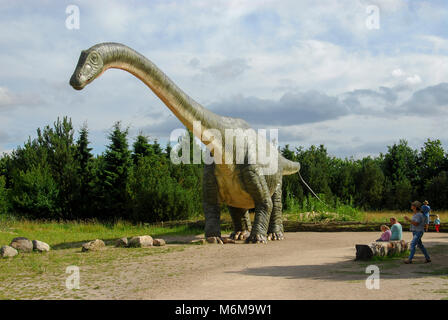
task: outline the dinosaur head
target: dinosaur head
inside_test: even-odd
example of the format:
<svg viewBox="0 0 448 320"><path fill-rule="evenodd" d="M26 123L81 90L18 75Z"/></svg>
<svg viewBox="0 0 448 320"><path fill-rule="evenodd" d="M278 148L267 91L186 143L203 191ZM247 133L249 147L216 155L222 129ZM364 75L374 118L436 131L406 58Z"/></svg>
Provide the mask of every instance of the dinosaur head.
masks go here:
<svg viewBox="0 0 448 320"><path fill-rule="evenodd" d="M82 90L87 84L91 82L99 76L104 70L104 65L102 57L100 53L96 49L90 48L92 49L82 51L80 56L75 70L70 80L70 84L74 89L78 90Z"/></svg>

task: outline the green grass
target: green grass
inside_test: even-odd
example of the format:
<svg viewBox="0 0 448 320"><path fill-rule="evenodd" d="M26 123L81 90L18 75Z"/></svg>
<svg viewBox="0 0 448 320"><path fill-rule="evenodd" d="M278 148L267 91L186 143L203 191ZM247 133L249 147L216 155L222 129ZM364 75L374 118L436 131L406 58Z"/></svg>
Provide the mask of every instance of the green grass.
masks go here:
<svg viewBox="0 0 448 320"><path fill-rule="evenodd" d="M165 226L145 224L133 224L123 221L119 221L113 224L107 224L96 221L68 221L64 222L48 221L34 221L4 216L0 216L0 245L9 244L12 239L19 236L25 237L33 240L35 239L46 242L56 249L70 247L72 244L77 246L79 242L83 242L96 239L108 240L112 240L123 237L129 237L141 235L150 235L153 237L161 237L173 235L194 235L203 233L202 229L192 227L185 224L173 226Z"/></svg>
<svg viewBox="0 0 448 320"><path fill-rule="evenodd" d="M302 203L298 203L295 199L287 197L286 201L288 209L284 213L288 220L304 222L325 223L336 221L365 221L365 214L359 209L355 207L353 203L344 203L338 200L334 202L327 201L323 195L319 195L323 201L323 203L314 197L308 196Z"/></svg>
<svg viewBox="0 0 448 320"><path fill-rule="evenodd" d="M376 256L372 257L371 261L390 262L398 260L403 258L407 258L408 257L410 253L409 250L398 254L383 256Z"/></svg>
<svg viewBox="0 0 448 320"><path fill-rule="evenodd" d="M182 250L190 246L185 244L162 247L142 248L116 248L111 246L117 238L144 235L150 235L154 238L164 238L170 236L183 236L203 234L203 228L190 222L185 222L158 224L134 224L124 221L119 221L115 223L102 223L98 221L37 221L17 218L13 216L0 215L0 246L9 244L13 238L21 236L34 240L38 239L51 245L52 251L45 253L21 253L15 257L7 259L0 259L0 299L23 299L48 298L63 290L62 298L77 299L83 299L86 291L69 291L64 288L64 279L68 276L65 272L67 266L74 265L86 270L104 270L102 276L109 277L116 272L121 272L121 265L147 257L157 260L159 255ZM96 239L103 239L107 245L105 249L97 252L81 253L81 243ZM102 286L98 282L102 279L93 279L91 290L97 290ZM177 277L179 274L169 273L170 278ZM224 229L223 233L229 231Z"/></svg>
<svg viewBox="0 0 448 320"><path fill-rule="evenodd" d="M415 273L417 273L431 275L433 275L448 276L448 268L440 268L442 269L438 269L430 271L419 271Z"/></svg>
<svg viewBox="0 0 448 320"><path fill-rule="evenodd" d="M400 221L404 221L404 216L412 216L412 212L410 211L394 211L390 210L392 211L367 211L365 212L366 222L382 222L389 223L389 218L393 216L394 216ZM448 211L432 211L431 214L438 214L442 222L442 223L448 221Z"/></svg>
<svg viewBox="0 0 448 320"><path fill-rule="evenodd" d="M64 283L67 276L66 271L67 266L79 266L82 276L86 275L86 270L103 270L101 278L85 279L83 285L95 290L100 288L98 282L112 276L121 270L127 262L136 261L140 258L149 257L156 260L159 255L184 250L188 245L177 245L166 247L138 248L121 248L107 247L103 250L84 253L78 248L72 248L61 250L55 250L45 253L22 253L13 258L0 260L0 299L33 299L48 298L50 294L65 292L63 298L76 299L82 299L86 290L66 290Z"/></svg>

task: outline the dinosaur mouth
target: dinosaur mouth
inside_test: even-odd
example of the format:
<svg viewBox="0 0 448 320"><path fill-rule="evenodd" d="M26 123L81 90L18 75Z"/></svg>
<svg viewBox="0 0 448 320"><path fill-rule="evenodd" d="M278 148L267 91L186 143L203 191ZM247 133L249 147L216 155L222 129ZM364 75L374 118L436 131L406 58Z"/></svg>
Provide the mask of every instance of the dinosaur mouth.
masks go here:
<svg viewBox="0 0 448 320"><path fill-rule="evenodd" d="M70 80L70 85L76 90L81 90L83 89L85 85L84 85L73 75Z"/></svg>

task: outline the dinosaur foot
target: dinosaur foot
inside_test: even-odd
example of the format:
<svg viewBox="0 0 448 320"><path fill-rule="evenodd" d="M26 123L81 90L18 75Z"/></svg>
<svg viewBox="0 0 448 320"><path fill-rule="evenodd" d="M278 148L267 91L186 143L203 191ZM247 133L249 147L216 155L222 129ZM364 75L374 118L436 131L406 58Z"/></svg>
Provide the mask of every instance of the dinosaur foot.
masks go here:
<svg viewBox="0 0 448 320"><path fill-rule="evenodd" d="M244 241L247 243L267 243L267 237L263 235L257 234L252 234Z"/></svg>
<svg viewBox="0 0 448 320"><path fill-rule="evenodd" d="M222 244L224 243L221 237L207 237L206 240L208 243L217 244Z"/></svg>
<svg viewBox="0 0 448 320"><path fill-rule="evenodd" d="M245 240L249 237L250 233L246 230L242 231L236 231L231 233L230 238L230 239L237 240Z"/></svg>
<svg viewBox="0 0 448 320"><path fill-rule="evenodd" d="M220 244L235 243L235 240L225 237L207 237L206 240L209 243L216 244Z"/></svg>
<svg viewBox="0 0 448 320"><path fill-rule="evenodd" d="M274 241L277 240L284 240L284 236L283 232L270 232L272 233L268 233L268 235L267 239L270 240Z"/></svg>

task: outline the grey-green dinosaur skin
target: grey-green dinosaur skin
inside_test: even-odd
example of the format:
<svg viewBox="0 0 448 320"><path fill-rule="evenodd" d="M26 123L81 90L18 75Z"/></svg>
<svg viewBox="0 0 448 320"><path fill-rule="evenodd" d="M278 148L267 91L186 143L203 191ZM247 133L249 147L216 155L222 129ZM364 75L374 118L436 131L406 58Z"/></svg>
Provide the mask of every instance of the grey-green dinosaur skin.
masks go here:
<svg viewBox="0 0 448 320"><path fill-rule="evenodd" d="M275 172L265 173L266 164L252 163L248 161L238 165L233 157L233 163L222 161L221 165L216 160L218 156L224 158L227 152L225 140L223 149L206 139L203 134L208 129L216 129L225 137L224 130L229 129L250 129L248 123L241 119L220 116L204 108L181 90L154 64L142 55L127 46L117 43L100 43L81 53L77 66L70 80L70 85L75 89L80 90L110 68L118 68L129 72L144 82L165 104L187 128L195 133L213 152L216 163L205 165L203 181L203 205L205 217L205 236L221 240L220 221L220 203L228 205L235 229L231 236L235 239L245 239L247 243L265 243L268 239L277 240L283 239L281 191L282 176L300 171L300 164L286 159L280 155L274 159L278 168ZM250 208L255 208L255 215L252 229L248 212ZM193 121L200 121L202 125L199 133L193 130ZM246 160L252 151L246 144L242 151Z"/></svg>

